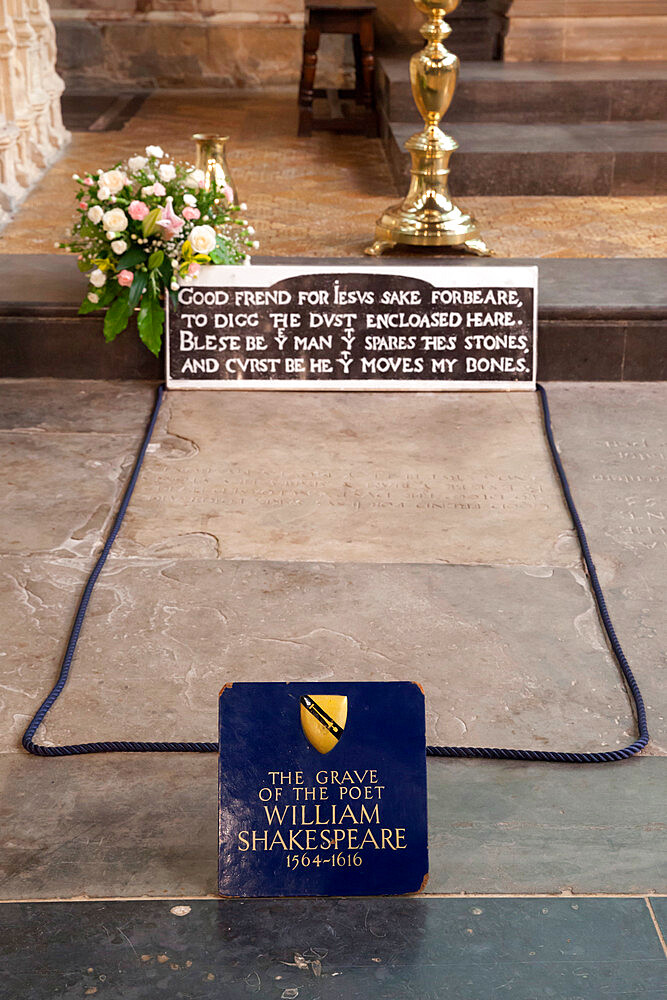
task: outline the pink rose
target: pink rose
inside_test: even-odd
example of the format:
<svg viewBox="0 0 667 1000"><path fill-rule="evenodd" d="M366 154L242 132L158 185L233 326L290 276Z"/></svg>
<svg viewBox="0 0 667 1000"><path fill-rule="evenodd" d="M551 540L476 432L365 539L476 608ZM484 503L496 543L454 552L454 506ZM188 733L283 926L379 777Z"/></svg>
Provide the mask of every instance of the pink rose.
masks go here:
<svg viewBox="0 0 667 1000"><path fill-rule="evenodd" d="M128 213L133 220L140 221L144 219L149 214L149 208L144 202L135 200L129 204Z"/></svg>
<svg viewBox="0 0 667 1000"><path fill-rule="evenodd" d="M233 204L234 198L234 194L233 190L230 185L226 184L223 189L223 194L224 192L225 197L230 205Z"/></svg>
<svg viewBox="0 0 667 1000"><path fill-rule="evenodd" d="M92 178L88 177L86 177L83 182L86 186L91 187L93 186L94 182Z"/></svg>
<svg viewBox="0 0 667 1000"><path fill-rule="evenodd" d="M166 193L166 188L159 182L155 182L153 186L153 194L159 197L163 197Z"/></svg>
<svg viewBox="0 0 667 1000"><path fill-rule="evenodd" d="M122 286L128 287L132 285L134 277L134 275L132 271L125 269L124 268L117 276L118 283Z"/></svg>
<svg viewBox="0 0 667 1000"><path fill-rule="evenodd" d="M200 268L200 264L197 262L191 262L188 268L187 274L191 277L195 277L199 274Z"/></svg>
<svg viewBox="0 0 667 1000"><path fill-rule="evenodd" d="M88 203L84 201L80 201L78 204L79 209L83 210L81 211L86 211L88 208Z"/></svg>
<svg viewBox="0 0 667 1000"><path fill-rule="evenodd" d="M162 229L165 239L170 239L177 235L183 227L184 223L183 219L176 215L173 208L173 198L169 196L165 205L161 210L161 214L157 223Z"/></svg>
<svg viewBox="0 0 667 1000"><path fill-rule="evenodd" d="M184 220L191 221L199 219L201 214L199 209L192 207L188 206L183 209L182 213Z"/></svg>

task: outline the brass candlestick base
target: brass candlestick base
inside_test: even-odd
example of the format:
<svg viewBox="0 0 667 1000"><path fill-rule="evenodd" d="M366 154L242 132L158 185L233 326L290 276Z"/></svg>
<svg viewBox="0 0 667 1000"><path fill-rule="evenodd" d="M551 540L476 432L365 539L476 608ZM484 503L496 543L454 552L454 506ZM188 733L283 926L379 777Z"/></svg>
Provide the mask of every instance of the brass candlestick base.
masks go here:
<svg viewBox="0 0 667 1000"><path fill-rule="evenodd" d="M387 209L376 224L376 240L365 252L375 257L399 244L426 247L456 247L479 256L489 256L491 252L481 237L476 219L462 211L451 201L448 189L449 159L459 144L440 129L439 123L451 104L458 76L459 60L441 42L452 33L443 16L456 9L461 0L413 0L418 9L429 16L429 22L420 30L428 44L412 57L410 63L410 74L413 97L425 123L423 131L412 136L405 145L412 159L410 188L404 201Z"/></svg>

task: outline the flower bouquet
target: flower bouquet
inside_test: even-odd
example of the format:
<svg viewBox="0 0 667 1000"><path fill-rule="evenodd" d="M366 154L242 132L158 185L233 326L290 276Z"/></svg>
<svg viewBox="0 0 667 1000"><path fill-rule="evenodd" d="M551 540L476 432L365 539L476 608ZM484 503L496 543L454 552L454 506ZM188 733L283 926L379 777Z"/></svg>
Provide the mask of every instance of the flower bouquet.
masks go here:
<svg viewBox="0 0 667 1000"><path fill-rule="evenodd" d="M205 187L205 173L186 163L174 163L159 146L146 146L145 156L134 156L106 171L99 169L96 174L72 175L78 186L78 216L68 240L55 245L77 254L79 269L88 273L89 288L78 314L106 309L103 330L107 342L113 341L126 327L135 308L140 339L157 356L161 348L165 316L163 304L165 294L175 294L180 282L195 281L202 264L249 264L249 250L257 247L252 228L242 216L247 207L234 205L232 188Z"/></svg>

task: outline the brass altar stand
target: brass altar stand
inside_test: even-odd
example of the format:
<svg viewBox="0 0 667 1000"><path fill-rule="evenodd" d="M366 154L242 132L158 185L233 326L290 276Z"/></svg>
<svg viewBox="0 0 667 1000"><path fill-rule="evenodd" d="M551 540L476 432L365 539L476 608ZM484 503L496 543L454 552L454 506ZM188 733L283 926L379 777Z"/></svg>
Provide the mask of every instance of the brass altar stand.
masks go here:
<svg viewBox="0 0 667 1000"><path fill-rule="evenodd" d="M488 256L491 252L480 235L478 224L474 218L457 207L450 198L448 187L450 156L458 147L458 143L442 131L439 124L451 104L458 77L459 59L441 43L452 33L444 18L459 6L460 0L413 0L418 9L428 16L429 21L420 29L427 45L410 59L410 79L414 100L424 120L424 129L410 138L405 145L411 156L411 180L408 194L402 202L387 209L376 223L375 241L365 252L374 257L399 245L419 247L455 247L478 256Z"/></svg>

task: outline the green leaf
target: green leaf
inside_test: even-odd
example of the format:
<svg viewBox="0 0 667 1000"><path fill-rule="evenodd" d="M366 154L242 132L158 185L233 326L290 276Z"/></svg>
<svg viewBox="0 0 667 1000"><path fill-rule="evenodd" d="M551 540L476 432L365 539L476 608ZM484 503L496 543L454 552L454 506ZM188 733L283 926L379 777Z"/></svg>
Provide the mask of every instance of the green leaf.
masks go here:
<svg viewBox="0 0 667 1000"><path fill-rule="evenodd" d="M102 290L94 289L89 289L99 296L96 303L91 302L88 298L84 299L78 312L81 316L97 310L103 309L112 302L116 295L114 288L108 282Z"/></svg>
<svg viewBox="0 0 667 1000"><path fill-rule="evenodd" d="M164 322L164 310L157 298L147 294L142 301L138 316L138 327L141 340L155 356L159 355L161 347Z"/></svg>
<svg viewBox="0 0 667 1000"><path fill-rule="evenodd" d="M145 260L145 253L138 247L131 247L118 259L117 266L119 270L133 267Z"/></svg>
<svg viewBox="0 0 667 1000"><path fill-rule="evenodd" d="M162 263L164 259L164 252L161 250L157 250L151 254L148 261L148 265L149 269L159 268Z"/></svg>
<svg viewBox="0 0 667 1000"><path fill-rule="evenodd" d="M103 308L101 301L94 303L92 302L86 297L83 301L78 311L78 315L85 315L92 312Z"/></svg>
<svg viewBox="0 0 667 1000"><path fill-rule="evenodd" d="M239 258L238 250L235 244L230 240L223 237L218 237L218 241L216 246L210 254L210 258L213 263L219 265L227 265L236 263Z"/></svg>
<svg viewBox="0 0 667 1000"><path fill-rule="evenodd" d="M161 264L158 271L153 272L157 277L157 273L161 277L165 291L170 288L171 280L175 273L170 259L165 257L165 258Z"/></svg>
<svg viewBox="0 0 667 1000"><path fill-rule="evenodd" d="M134 309L138 303L145 288L148 280L146 272L135 272L133 281L129 293L128 302L131 309Z"/></svg>
<svg viewBox="0 0 667 1000"><path fill-rule="evenodd" d="M142 228L143 236L146 237L152 234L157 227L157 222L160 217L161 211L161 207L156 207L145 217L142 223Z"/></svg>
<svg viewBox="0 0 667 1000"><path fill-rule="evenodd" d="M127 297L124 295L115 300L109 308L105 316L103 333L106 341L111 342L126 328L132 311Z"/></svg>

